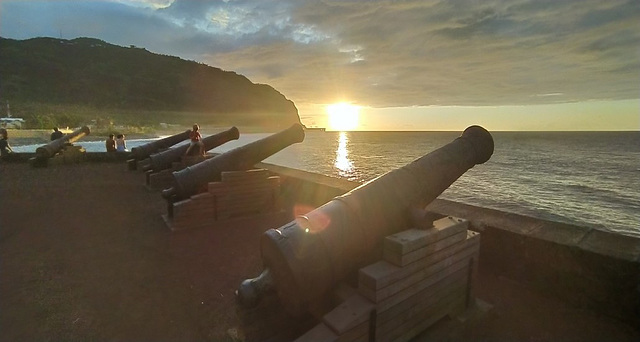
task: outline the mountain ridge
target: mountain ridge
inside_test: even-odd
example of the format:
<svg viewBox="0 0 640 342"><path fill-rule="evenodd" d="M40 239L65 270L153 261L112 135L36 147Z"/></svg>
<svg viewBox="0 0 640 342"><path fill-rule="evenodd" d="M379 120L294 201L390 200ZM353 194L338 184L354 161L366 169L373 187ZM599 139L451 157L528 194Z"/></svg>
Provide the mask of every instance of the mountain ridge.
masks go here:
<svg viewBox="0 0 640 342"><path fill-rule="evenodd" d="M56 105L82 105L101 109L190 112L210 113L212 123L222 121L250 125L277 125L284 126L301 122L295 104L269 85L254 83L242 75L193 61L184 60L178 57L153 53L143 48L133 46L125 47L111 44L99 39L84 37L69 40L43 37L21 40L17 40L0 37L0 101L14 103L35 102Z"/></svg>

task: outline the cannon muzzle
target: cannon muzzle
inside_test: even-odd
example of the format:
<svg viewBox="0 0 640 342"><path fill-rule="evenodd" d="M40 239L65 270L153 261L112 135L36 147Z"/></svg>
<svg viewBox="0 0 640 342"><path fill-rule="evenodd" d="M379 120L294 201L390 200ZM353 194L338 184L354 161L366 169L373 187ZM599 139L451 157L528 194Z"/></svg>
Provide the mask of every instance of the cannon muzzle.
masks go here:
<svg viewBox="0 0 640 342"><path fill-rule="evenodd" d="M157 171L170 168L173 162L179 161L181 157L185 154L190 145L187 144L185 145L170 149L157 153L152 154L149 156L150 164L143 169L146 171L152 170ZM239 131L235 126L227 130L201 139L204 145L204 150L208 151L232 140L237 140L239 137ZM196 152L196 149L191 150Z"/></svg>
<svg viewBox="0 0 640 342"><path fill-rule="evenodd" d="M154 153L162 149L168 148L176 144L189 138L189 134L191 133L191 130L186 130L186 131L167 137L150 142L146 144L131 148L131 152L132 156L137 160L142 160L147 158Z"/></svg>
<svg viewBox="0 0 640 342"><path fill-rule="evenodd" d="M174 199L178 200L187 198L192 195L197 193L199 188L210 182L220 180L221 173L224 171L237 171L250 169L255 164L274 154L288 146L294 143L303 142L305 134L302 125L297 123L282 131L272 135L226 152L179 171L173 172L174 186L168 189L162 190L162 197L169 199Z"/></svg>
<svg viewBox="0 0 640 342"><path fill-rule="evenodd" d="M90 134L90 127L84 126L79 129L69 134L64 135L56 140L52 141L45 145L41 146L36 149L36 158L41 159L47 159L52 157L56 154L62 150L65 145L70 144L80 139L85 136Z"/></svg>
<svg viewBox="0 0 640 342"><path fill-rule="evenodd" d="M260 277L244 281L238 290L239 303L249 306L257 303L262 292L275 289L284 308L293 315L298 315L306 311L308 304L321 297L351 273L371 262L383 238L407 227L407 210L418 205L423 207L437 197L465 172L475 165L486 162L493 154L494 144L490 133L480 126L471 126L464 131L462 135L450 143L398 169L389 172L368 182L277 229L270 229L263 234L260 245L265 270Z"/></svg>

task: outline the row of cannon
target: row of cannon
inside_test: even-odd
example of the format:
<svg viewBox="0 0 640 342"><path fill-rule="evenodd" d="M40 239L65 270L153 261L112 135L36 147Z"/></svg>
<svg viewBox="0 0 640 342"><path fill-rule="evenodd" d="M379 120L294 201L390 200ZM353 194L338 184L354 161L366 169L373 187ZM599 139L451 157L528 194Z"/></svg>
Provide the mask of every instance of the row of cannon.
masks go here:
<svg viewBox="0 0 640 342"><path fill-rule="evenodd" d="M303 314L310 304L325 295L338 283L371 260L377 247L386 236L396 233L406 225L408 211L416 207L424 208L473 166L487 162L493 153L494 143L491 134L480 126L470 126L455 140L402 167L375 178L278 228L267 230L262 236L260 246L264 270L258 277L246 280L238 287L237 298L240 304L249 307L255 306L266 293L276 292L282 305L294 317ZM265 138L231 150L172 173L172 186L162 191L162 196L170 202L185 199L198 193L207 183L220 180L222 172L250 169L259 162L292 144L302 142L305 136L303 127L298 123L289 128ZM144 170L153 172L166 169L184 154L186 147L168 148L189 136L188 131L132 149L134 160L149 160ZM203 139L207 150L231 140L239 139L238 129L233 128Z"/></svg>
<svg viewBox="0 0 640 342"><path fill-rule="evenodd" d="M220 180L223 171L239 171L251 169L255 165L268 157L293 144L304 141L305 134L303 126L297 123L284 130L269 136L206 159L178 171L173 172L173 186L162 191L162 196L170 201L175 201L185 199L195 194L208 183ZM142 162L143 170L147 172L157 172L171 168L174 162L178 161L186 154L189 145L181 145L173 148L169 147L189 138L190 129L182 133L132 148L131 155L134 158L129 161L130 168L135 169L138 162ZM228 142L239 138L239 131L235 126L229 129L203 138L204 150L208 151Z"/></svg>
<svg viewBox="0 0 640 342"><path fill-rule="evenodd" d="M262 235L260 247L265 270L257 277L243 281L237 292L239 304L251 307L257 304L266 293L276 292L284 308L293 315L303 314L310 303L324 295L335 285L367 262L384 237L396 233L407 219L406 212L412 208L426 206L469 169L488 160L493 153L494 143L491 134L480 126L471 126L453 141L396 170L391 171L344 194L276 229L269 229ZM188 198L205 188L208 183L220 180L222 172L247 170L268 157L289 146L303 141L305 137L303 125L295 124L285 130L207 159L172 173L172 185L162 191L162 196L170 203ZM145 161L144 172L156 172L167 169L186 154L189 145L173 146L189 138L190 130L132 148L129 166L134 169L138 162ZM37 149L36 158L50 158L67 145L91 133L87 126ZM239 137L238 129L233 127L225 131L206 137L202 141L207 151Z"/></svg>

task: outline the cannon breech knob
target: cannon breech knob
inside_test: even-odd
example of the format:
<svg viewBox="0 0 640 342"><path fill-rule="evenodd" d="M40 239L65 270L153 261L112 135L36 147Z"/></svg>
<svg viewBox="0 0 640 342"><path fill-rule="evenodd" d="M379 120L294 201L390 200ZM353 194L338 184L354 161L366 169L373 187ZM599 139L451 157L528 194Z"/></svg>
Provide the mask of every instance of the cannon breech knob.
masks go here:
<svg viewBox="0 0 640 342"><path fill-rule="evenodd" d="M246 308L250 308L255 307L266 293L275 290L275 285L274 280L269 269L267 267L257 278L248 279L244 280L236 292L236 299L240 305Z"/></svg>

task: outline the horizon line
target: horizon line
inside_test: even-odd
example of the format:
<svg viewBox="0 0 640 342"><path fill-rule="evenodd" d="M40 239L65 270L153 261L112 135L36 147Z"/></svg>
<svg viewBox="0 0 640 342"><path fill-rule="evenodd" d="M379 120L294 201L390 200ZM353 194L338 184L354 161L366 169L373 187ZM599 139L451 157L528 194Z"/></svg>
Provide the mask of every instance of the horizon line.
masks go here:
<svg viewBox="0 0 640 342"><path fill-rule="evenodd" d="M482 127L491 132L511 132L515 133L520 132L540 132L538 133L547 132L569 133L574 132L640 132L640 129L634 130L625 129L617 130L492 130ZM459 132L464 131L464 129L460 130L331 130L327 129L323 132Z"/></svg>

